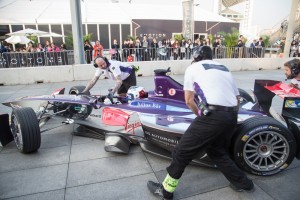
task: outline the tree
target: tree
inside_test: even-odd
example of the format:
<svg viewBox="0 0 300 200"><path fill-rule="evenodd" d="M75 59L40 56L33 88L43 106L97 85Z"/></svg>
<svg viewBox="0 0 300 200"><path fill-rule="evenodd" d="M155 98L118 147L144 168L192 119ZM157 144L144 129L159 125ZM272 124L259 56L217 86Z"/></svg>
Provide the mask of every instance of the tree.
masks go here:
<svg viewBox="0 0 300 200"><path fill-rule="evenodd" d="M183 41L181 40L184 39L183 34L177 34L179 35L174 35L174 39L179 41L179 42Z"/></svg>
<svg viewBox="0 0 300 200"><path fill-rule="evenodd" d="M83 37L83 41L86 41L87 40L91 42L92 37L93 33L89 33Z"/></svg>
<svg viewBox="0 0 300 200"><path fill-rule="evenodd" d="M270 36L266 35L263 35L262 38L264 42L265 46L266 47L270 47Z"/></svg>
<svg viewBox="0 0 300 200"><path fill-rule="evenodd" d="M222 35L224 39L225 45L227 48L226 54L227 58L231 58L234 52L234 48L230 48L230 47L234 47L236 45L239 38L239 31L235 28L234 27L231 29L231 33L227 33L223 32L217 33L221 35Z"/></svg>
<svg viewBox="0 0 300 200"><path fill-rule="evenodd" d="M231 33L219 32L218 34L222 35L224 39L225 45L227 47L234 47L236 45L239 38L239 31L234 27L231 29Z"/></svg>
<svg viewBox="0 0 300 200"><path fill-rule="evenodd" d="M73 42L73 36L70 32L69 35L68 33L65 39L66 46L70 49L73 49L73 45L74 47Z"/></svg>
<svg viewBox="0 0 300 200"><path fill-rule="evenodd" d="M75 48L74 47L73 42L73 36L70 32L66 37L65 42L67 47L71 49ZM91 41L92 33L89 33L83 37L83 43L86 39L87 40Z"/></svg>

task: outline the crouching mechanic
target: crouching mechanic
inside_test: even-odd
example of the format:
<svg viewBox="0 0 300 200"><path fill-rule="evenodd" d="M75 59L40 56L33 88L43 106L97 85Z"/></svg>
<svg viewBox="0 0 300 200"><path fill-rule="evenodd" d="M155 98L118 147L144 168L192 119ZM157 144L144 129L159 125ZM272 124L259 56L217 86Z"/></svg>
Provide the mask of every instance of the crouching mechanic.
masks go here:
<svg viewBox="0 0 300 200"><path fill-rule="evenodd" d="M87 84L86 88L82 91L82 93L86 93L95 85L99 78L102 74L106 77L116 81L114 88L109 91L108 98L112 99L113 95L117 92L118 96L126 96L126 94L128 90L131 86L136 86L136 77L135 70L136 72L136 67L123 62L111 60L109 60L105 57L96 57L94 60L94 66L96 70L95 74L91 81Z"/></svg>
<svg viewBox="0 0 300 200"><path fill-rule="evenodd" d="M284 66L285 74L287 79L291 79L291 81L290 86L295 88L299 90L300 90L300 60L298 59L294 59L289 61L285 63L284 62Z"/></svg>
<svg viewBox="0 0 300 200"><path fill-rule="evenodd" d="M192 110L196 117L183 135L174 149L172 156L172 162L167 168L167 174L162 184L151 181L148 181L147 185L150 192L159 197L165 199L173 199L173 194L186 167L200 152L206 152L207 154L220 170L230 183L230 187L237 191L253 191L254 186L252 181L248 179L245 173L239 169L231 159L228 152L228 148L232 136L237 125L237 117L239 92L237 88L234 80L229 70L223 65L212 60L212 49L208 46L195 47L193 55L195 61L186 69L184 79L184 87L185 101L188 107ZM198 106L195 102L194 97L195 92L198 96L200 104Z"/></svg>

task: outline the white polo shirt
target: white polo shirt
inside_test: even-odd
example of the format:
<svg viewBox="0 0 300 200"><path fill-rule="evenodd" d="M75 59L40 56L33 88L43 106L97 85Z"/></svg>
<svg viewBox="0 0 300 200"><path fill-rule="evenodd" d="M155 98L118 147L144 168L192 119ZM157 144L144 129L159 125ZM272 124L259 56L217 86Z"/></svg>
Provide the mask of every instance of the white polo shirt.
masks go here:
<svg viewBox="0 0 300 200"><path fill-rule="evenodd" d="M291 83L295 85L299 88L300 88L300 81L294 78L291 80Z"/></svg>
<svg viewBox="0 0 300 200"><path fill-rule="evenodd" d="M97 68L95 74L95 76L99 76L102 74L103 74L107 77L111 79L115 80L118 75L121 75L121 79L124 80L129 77L133 69L132 69L131 65L128 64L123 62L113 60L109 60L110 65L107 69L103 69Z"/></svg>
<svg viewBox="0 0 300 200"><path fill-rule="evenodd" d="M200 102L202 99L206 99L206 102L211 105L217 105L229 107L237 106L237 100L236 96L238 96L239 92L237 88L234 80L230 71L223 65L214 61L210 60L204 60L192 64L186 69L184 79L184 90L193 91L199 96Z"/></svg>

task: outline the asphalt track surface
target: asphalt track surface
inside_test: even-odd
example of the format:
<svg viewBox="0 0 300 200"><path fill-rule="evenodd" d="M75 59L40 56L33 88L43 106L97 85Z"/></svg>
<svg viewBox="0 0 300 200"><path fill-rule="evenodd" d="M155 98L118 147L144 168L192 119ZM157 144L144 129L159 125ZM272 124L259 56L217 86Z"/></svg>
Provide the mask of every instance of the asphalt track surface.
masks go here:
<svg viewBox="0 0 300 200"><path fill-rule="evenodd" d="M143 152L139 146L132 146L128 155L105 152L104 147L104 141L72 135L72 125L68 125L43 133L41 147L37 153L25 155L18 152L13 142L0 150L0 199L45 200L77 200L82 199L113 200L126 199L130 200L155 199L148 191L146 186L147 180L162 181L167 173L165 168L169 165L170 160L162 158ZM252 199L263 200L300 200L300 161L295 159L291 165L283 172L269 177L249 175L255 184L256 191L252 193L239 193L229 189L229 183L217 169L189 165L182 177L175 193L174 199L195 200L241 200L248 200ZM86 85L87 81L74 81L76 82L47 83L30 85L0 86L0 102L24 96L49 94L58 88L66 87L67 92L70 87L77 85ZM253 86L255 79L263 79L284 80L283 69L279 70L251 71L232 72L239 87L249 91ZM97 85L91 90L92 94L106 94L108 88L113 87L113 81L105 79L98 81ZM138 77L138 85L143 86L148 90L153 89L153 77ZM10 113L11 109L0 104L0 113ZM183 75L171 75L179 82L183 83ZM50 120L46 127L53 126L59 122ZM280 101L275 107L280 110Z"/></svg>

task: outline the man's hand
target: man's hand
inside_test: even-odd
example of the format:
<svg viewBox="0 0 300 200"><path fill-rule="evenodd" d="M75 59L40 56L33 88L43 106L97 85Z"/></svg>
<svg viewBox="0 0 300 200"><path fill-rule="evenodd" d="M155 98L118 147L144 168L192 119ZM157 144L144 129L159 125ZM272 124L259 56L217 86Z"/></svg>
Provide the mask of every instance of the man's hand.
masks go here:
<svg viewBox="0 0 300 200"><path fill-rule="evenodd" d="M107 98L112 102L113 102L113 92L110 91L106 97Z"/></svg>

